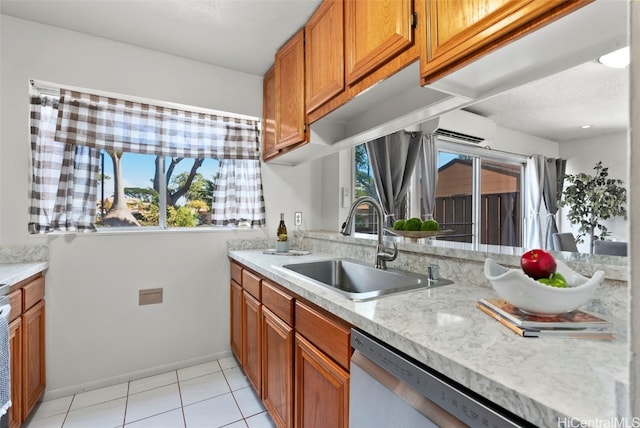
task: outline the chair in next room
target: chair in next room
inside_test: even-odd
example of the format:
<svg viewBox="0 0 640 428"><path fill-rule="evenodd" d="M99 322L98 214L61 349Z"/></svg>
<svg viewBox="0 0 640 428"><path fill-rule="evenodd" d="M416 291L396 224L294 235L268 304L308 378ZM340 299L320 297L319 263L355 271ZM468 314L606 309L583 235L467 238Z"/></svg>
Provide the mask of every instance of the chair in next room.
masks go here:
<svg viewBox="0 0 640 428"><path fill-rule="evenodd" d="M627 242L618 241L596 240L594 242L594 254L605 255L623 256L627 256Z"/></svg>
<svg viewBox="0 0 640 428"><path fill-rule="evenodd" d="M553 250L557 251L578 252L576 241L574 235L571 233L555 233L552 235L553 245Z"/></svg>

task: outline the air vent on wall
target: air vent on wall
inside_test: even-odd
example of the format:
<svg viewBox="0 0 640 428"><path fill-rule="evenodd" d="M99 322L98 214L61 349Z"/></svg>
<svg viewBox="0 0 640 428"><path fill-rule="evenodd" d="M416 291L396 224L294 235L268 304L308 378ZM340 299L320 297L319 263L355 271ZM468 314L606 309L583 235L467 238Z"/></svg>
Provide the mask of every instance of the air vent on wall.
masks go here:
<svg viewBox="0 0 640 428"><path fill-rule="evenodd" d="M484 138L476 137L449 130L437 128L433 133L435 135L446 137L471 143L478 144L486 140Z"/></svg>
<svg viewBox="0 0 640 428"><path fill-rule="evenodd" d="M447 113L435 119L421 125L423 132L444 137L462 142L485 145L495 137L497 126L492 120L463 110L459 110Z"/></svg>

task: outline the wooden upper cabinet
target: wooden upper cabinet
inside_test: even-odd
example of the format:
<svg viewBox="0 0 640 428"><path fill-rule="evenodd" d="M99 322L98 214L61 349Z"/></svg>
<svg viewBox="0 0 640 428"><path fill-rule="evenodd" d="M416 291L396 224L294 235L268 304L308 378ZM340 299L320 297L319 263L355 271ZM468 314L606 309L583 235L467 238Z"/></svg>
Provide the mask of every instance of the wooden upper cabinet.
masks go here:
<svg viewBox="0 0 640 428"><path fill-rule="evenodd" d="M471 1L449 0L416 0L416 7L420 15L428 20L428 24L421 29L421 78L423 84L429 83L509 42L530 32L591 2L592 0L480 0Z"/></svg>
<svg viewBox="0 0 640 428"><path fill-rule="evenodd" d="M305 47L306 93L306 113L311 112L332 98L344 91L345 86L344 71L344 0L324 0L309 20L305 28L306 43Z"/></svg>
<svg viewBox="0 0 640 428"><path fill-rule="evenodd" d="M276 144L276 100L275 67L271 67L269 71L265 75L263 79L263 110L262 133L262 152L263 160L265 160L277 153Z"/></svg>
<svg viewBox="0 0 640 428"><path fill-rule="evenodd" d="M276 117L276 133L277 139L276 146L278 150L307 141L307 134L305 124L304 41L304 29L301 29L275 54Z"/></svg>
<svg viewBox="0 0 640 428"><path fill-rule="evenodd" d="M413 0L364 1L358 0L345 0L345 46L346 80L347 84L352 84L386 63L413 45L414 39L412 23L413 19Z"/></svg>

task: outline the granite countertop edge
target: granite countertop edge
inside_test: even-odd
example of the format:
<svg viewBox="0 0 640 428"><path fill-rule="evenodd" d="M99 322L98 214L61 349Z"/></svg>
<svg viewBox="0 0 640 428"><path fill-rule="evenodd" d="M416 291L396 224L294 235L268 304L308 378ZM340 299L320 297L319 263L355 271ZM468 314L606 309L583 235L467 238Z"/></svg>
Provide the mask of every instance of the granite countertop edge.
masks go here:
<svg viewBox="0 0 640 428"><path fill-rule="evenodd" d="M301 279L282 268L284 264L336 258L330 254L314 253L310 255L295 257L265 255L262 250L228 250L228 256L258 273L334 314L467 387L509 411L538 426L557 426L559 419L565 418L581 420L609 419L617 416L616 395L614 390L628 381L628 368L622 361L621 355L626 355L626 320L615 319L616 339L612 341L548 339L530 339L517 336L478 310L470 309L481 297L494 297L491 290L457 284L429 290L412 291L367 302L354 302L331 290L323 288ZM564 363L558 360L586 354L590 356L577 364ZM529 385L543 379L554 379L554 385L539 384ZM573 389L581 392L566 399ZM603 388L607 388L606 395L607 399L603 399ZM504 367L499 366L500 361L506 363Z"/></svg>
<svg viewBox="0 0 640 428"><path fill-rule="evenodd" d="M39 262L6 263L0 263L0 284L5 284L14 285L32 276L45 271L49 268L49 261L41 261Z"/></svg>

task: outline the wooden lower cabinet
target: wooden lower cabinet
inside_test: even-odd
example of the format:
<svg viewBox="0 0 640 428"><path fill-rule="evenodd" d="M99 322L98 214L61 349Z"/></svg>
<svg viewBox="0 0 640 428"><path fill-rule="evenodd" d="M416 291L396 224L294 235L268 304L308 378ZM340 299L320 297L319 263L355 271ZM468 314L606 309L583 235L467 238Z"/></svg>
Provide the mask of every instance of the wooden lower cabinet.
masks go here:
<svg viewBox="0 0 640 428"><path fill-rule="evenodd" d="M230 285L231 323L231 346L252 386L262 400L277 428L348 428L350 342L350 326L325 310L305 302L284 288L232 262Z"/></svg>
<svg viewBox="0 0 640 428"><path fill-rule="evenodd" d="M24 357L23 362L23 374L22 381L23 395L22 412L24 416L29 415L44 392L46 379L45 378L45 306L44 299L40 301L24 313L22 317L24 333L23 338L24 341L23 346Z"/></svg>
<svg viewBox="0 0 640 428"><path fill-rule="evenodd" d="M243 335L243 348L242 365L249 380L260 397L262 396L261 387L262 369L262 350L261 343L262 339L261 316L261 303L245 290L243 293L243 312L244 316Z"/></svg>
<svg viewBox="0 0 640 428"><path fill-rule="evenodd" d="M232 352L235 354L236 358L240 361L242 360L242 328L243 322L242 318L243 298L242 294L243 294L242 286L232 279L230 282L230 344Z"/></svg>
<svg viewBox="0 0 640 428"><path fill-rule="evenodd" d="M263 402L276 426L280 428L293 428L294 403L293 366L293 351L294 329L268 309L263 306L262 317L262 331L263 335L262 344L263 371L262 384Z"/></svg>
<svg viewBox="0 0 640 428"><path fill-rule="evenodd" d="M22 346L23 331L22 326L22 319L19 317L9 324L9 339L11 370L11 388L12 406L8 412L9 428L15 428L20 427L22 420L22 388L21 390L22 363L23 359L22 354L23 347Z"/></svg>
<svg viewBox="0 0 640 428"><path fill-rule="evenodd" d="M344 428L348 427L349 385L349 373L339 366L300 334L295 335L295 389L296 393L295 428Z"/></svg>
<svg viewBox="0 0 640 428"><path fill-rule="evenodd" d="M46 382L45 349L45 282L42 274L37 274L11 286L9 297L11 308L9 323L9 343L11 358L11 397L12 405L8 410L9 428L19 428L28 417L44 393Z"/></svg>

